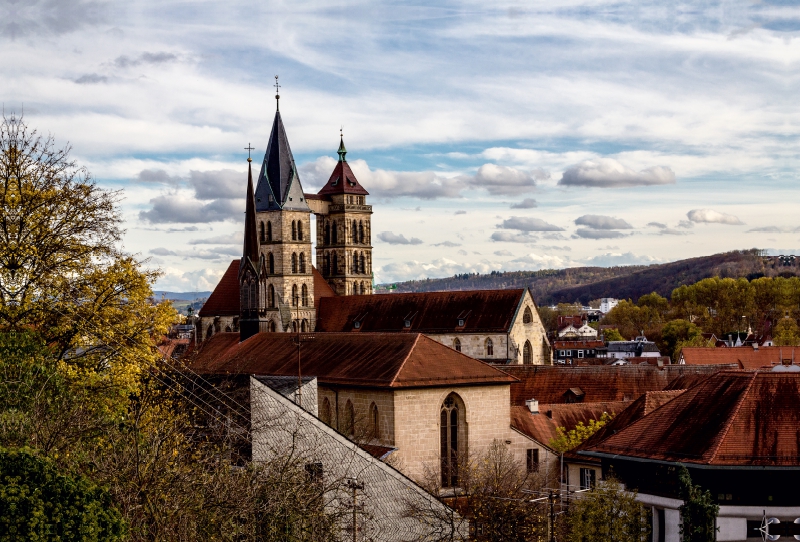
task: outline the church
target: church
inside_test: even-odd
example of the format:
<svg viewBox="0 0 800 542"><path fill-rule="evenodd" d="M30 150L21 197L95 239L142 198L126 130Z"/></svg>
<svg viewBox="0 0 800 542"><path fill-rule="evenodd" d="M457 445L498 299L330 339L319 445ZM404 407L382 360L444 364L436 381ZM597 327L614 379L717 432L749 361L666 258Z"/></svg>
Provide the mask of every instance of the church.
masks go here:
<svg viewBox="0 0 800 542"><path fill-rule="evenodd" d="M538 365L553 363L551 349L532 297L527 289L373 295L371 206L367 202L368 192L360 183L347 162L344 141L340 138L337 162L327 182L315 195L304 192L278 107L255 186L253 181L252 158L248 158L243 257L232 262L198 315L197 336L204 341L221 332L238 332L242 341L261 332L341 332L420 333L469 356L492 363ZM312 262L312 235L316 235L315 266ZM311 213L316 217L313 234Z"/></svg>

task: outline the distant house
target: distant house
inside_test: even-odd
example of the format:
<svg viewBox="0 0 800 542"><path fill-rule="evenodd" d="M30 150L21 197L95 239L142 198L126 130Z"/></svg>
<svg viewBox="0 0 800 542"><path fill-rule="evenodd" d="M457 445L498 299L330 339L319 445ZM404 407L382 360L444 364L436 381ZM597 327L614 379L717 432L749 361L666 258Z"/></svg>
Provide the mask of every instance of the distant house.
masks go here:
<svg viewBox="0 0 800 542"><path fill-rule="evenodd" d="M723 371L711 376L626 426L610 430L577 454L600 461L604 477L612 472L626 487L638 491L637 499L652 510L653 541L678 542L681 521L679 509L683 502L679 492L678 469L686 466L694 483L709 491L714 501L720 508L716 523L716 540L743 542L762 538L761 529L770 531L763 536L765 540L800 538L800 525L796 521L800 514L800 441L797 436L800 419L800 367L789 363L768 371Z"/></svg>
<svg viewBox="0 0 800 542"><path fill-rule="evenodd" d="M600 361L596 358L606 359L606 347L604 341L594 340L558 340L553 343L553 353L554 363L558 365L572 365L581 363L587 360L593 360Z"/></svg>
<svg viewBox="0 0 800 542"><path fill-rule="evenodd" d="M637 357L647 357L656 358L661 357L661 353L655 343L647 340L645 336L640 336L632 341L609 341L607 345L607 357L619 360L624 360Z"/></svg>
<svg viewBox="0 0 800 542"><path fill-rule="evenodd" d="M612 310L612 309L618 305L619 300L614 298L601 298L600 305L599 309L601 313L606 314Z"/></svg>

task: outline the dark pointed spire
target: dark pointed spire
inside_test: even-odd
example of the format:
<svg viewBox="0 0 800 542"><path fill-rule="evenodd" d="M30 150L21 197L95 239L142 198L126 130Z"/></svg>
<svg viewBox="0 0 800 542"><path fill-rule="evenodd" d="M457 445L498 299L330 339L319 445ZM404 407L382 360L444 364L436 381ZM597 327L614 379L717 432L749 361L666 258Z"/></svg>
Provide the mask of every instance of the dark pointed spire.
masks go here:
<svg viewBox="0 0 800 542"><path fill-rule="evenodd" d="M340 129L340 144L337 152L339 156L339 161L342 162L346 162L346 158L345 157L347 152L345 146L343 142L343 135Z"/></svg>
<svg viewBox="0 0 800 542"><path fill-rule="evenodd" d="M276 112L269 140L256 187L256 210L260 212L278 210L297 210L308 211L309 209L304 197L300 181L281 116L280 112Z"/></svg>
<svg viewBox="0 0 800 542"><path fill-rule="evenodd" d="M243 260L249 258L252 263L257 267L258 264L259 252L256 216L255 199L252 175L252 159L248 157L248 179L244 238L243 255Z"/></svg>

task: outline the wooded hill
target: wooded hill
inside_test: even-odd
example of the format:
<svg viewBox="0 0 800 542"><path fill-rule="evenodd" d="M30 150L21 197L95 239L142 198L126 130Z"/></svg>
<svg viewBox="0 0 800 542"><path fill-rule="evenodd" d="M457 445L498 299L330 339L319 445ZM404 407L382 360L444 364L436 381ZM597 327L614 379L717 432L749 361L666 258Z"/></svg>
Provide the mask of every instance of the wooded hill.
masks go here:
<svg viewBox="0 0 800 542"><path fill-rule="evenodd" d="M446 278L418 280L397 283L396 292L418 292L460 290L521 288L529 287L538 305L579 302L586 304L591 300L606 297L637 300L640 296L653 292L669 298L673 289L683 285L689 285L708 277L737 278L742 277L750 279L766 276L800 276L800 267L794 261L786 265L777 257L763 255L763 250L751 249L694 258L663 264L645 266L593 267L582 267L557 270L494 272L487 274L464 274ZM375 293L386 293L384 289Z"/></svg>

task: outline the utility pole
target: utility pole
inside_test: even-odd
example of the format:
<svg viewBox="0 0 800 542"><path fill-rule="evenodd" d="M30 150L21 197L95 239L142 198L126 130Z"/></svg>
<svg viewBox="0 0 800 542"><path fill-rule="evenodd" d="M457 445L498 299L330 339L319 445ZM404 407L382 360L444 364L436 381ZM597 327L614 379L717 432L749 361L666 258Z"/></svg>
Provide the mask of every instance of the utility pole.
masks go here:
<svg viewBox="0 0 800 542"><path fill-rule="evenodd" d="M364 489L364 482L359 482L355 479L349 479L347 483L348 487L352 490L353 494L352 501L352 542L358 542L358 532L357 513L358 509L357 498L357 492Z"/></svg>
<svg viewBox="0 0 800 542"><path fill-rule="evenodd" d="M550 507L549 514L549 520L550 542L556 542L555 531L555 509L556 493L552 491L549 492L548 499Z"/></svg>

